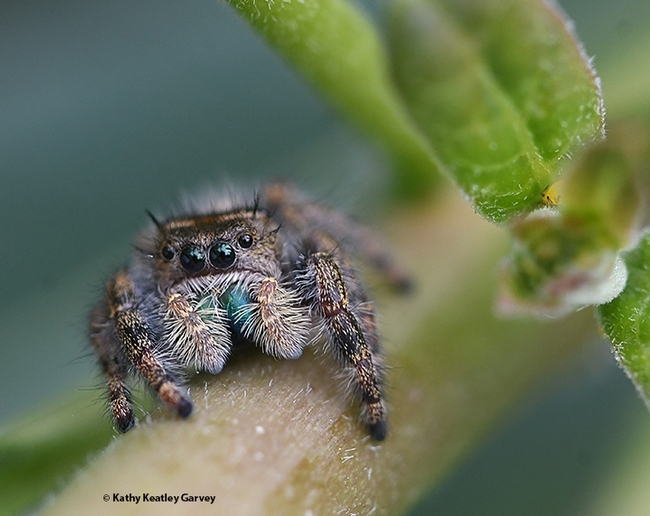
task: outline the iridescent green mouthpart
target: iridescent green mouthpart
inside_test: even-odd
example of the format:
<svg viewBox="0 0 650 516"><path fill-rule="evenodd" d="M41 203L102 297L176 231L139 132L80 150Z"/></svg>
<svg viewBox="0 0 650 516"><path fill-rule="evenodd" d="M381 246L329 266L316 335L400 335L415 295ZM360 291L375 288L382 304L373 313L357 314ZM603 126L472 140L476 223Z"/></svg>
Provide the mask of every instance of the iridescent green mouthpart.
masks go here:
<svg viewBox="0 0 650 516"><path fill-rule="evenodd" d="M236 333L241 336L243 328L250 317L250 313L240 311L244 306L251 303L250 297L247 291L238 285L232 285L219 296L219 304L226 310L228 319L231 326Z"/></svg>

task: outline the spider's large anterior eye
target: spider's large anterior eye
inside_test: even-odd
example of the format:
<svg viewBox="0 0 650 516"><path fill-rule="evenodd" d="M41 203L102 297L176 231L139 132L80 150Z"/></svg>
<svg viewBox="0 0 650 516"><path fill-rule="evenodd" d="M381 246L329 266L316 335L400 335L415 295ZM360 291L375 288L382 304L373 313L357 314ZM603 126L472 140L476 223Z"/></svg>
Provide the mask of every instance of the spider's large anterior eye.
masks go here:
<svg viewBox="0 0 650 516"><path fill-rule="evenodd" d="M180 263L187 271L192 272L199 272L204 268L205 264L205 258L203 253L200 249L191 246L184 248L180 255Z"/></svg>
<svg viewBox="0 0 650 516"><path fill-rule="evenodd" d="M246 233L241 235L238 239L238 244L243 248L250 248L253 242L253 238L250 234Z"/></svg>
<svg viewBox="0 0 650 516"><path fill-rule="evenodd" d="M215 268L223 269L227 268L233 264L235 260L235 252L232 246L223 242L219 242L210 249L210 260Z"/></svg>

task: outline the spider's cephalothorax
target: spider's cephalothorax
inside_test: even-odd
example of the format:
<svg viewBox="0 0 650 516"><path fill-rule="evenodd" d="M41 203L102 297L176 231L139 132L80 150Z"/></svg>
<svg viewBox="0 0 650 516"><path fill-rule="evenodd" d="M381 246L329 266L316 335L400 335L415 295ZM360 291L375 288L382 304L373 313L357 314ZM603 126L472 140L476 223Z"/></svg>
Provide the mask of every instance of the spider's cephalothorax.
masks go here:
<svg viewBox="0 0 650 516"><path fill-rule="evenodd" d="M118 429L124 433L134 425L135 417L125 380L129 373L139 374L169 407L184 418L192 413L192 402L184 386L184 372L190 368L216 374L223 368L235 341L248 340L259 346L263 352L279 358L297 358L312 340L324 340L349 375L363 407L363 418L375 440L383 440L386 434L386 411L382 395L382 380L377 333L373 308L348 259L351 253L365 257L397 287L405 286L405 280L366 230L333 210L305 201L287 184L268 185L251 205L229 205L218 200L203 209L155 223L141 234L133 261L109 280L104 298L91 315L91 339L107 381L110 409Z"/></svg>

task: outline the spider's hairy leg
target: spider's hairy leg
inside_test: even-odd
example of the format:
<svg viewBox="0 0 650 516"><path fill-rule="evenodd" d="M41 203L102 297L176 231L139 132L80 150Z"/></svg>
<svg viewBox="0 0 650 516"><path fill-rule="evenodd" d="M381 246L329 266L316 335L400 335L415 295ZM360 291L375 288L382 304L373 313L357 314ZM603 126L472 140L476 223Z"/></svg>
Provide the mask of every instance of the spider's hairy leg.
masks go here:
<svg viewBox="0 0 650 516"><path fill-rule="evenodd" d="M317 252L307 256L305 260L305 268L300 282L305 292L313 292L312 301L318 314L322 317L328 335L336 353L342 361L352 366L353 372L353 380L363 403L363 416L373 438L380 441L386 437L387 429L386 412L381 392L381 381L376 363L376 356L367 339L373 340L372 344L376 347L376 335L374 331L374 317L367 312L356 315L357 308L351 305L347 289L340 266L331 253ZM364 334L370 332L368 336Z"/></svg>
<svg viewBox="0 0 650 516"><path fill-rule="evenodd" d="M172 375L166 370L161 360L154 352L153 332L146 322L144 316L138 307L134 286L126 271L122 269L107 286L107 304L110 318L113 322L115 335L128 359L137 369L153 390L157 392L161 399L182 417L188 417L192 411L192 402L186 392L174 382Z"/></svg>
<svg viewBox="0 0 650 516"><path fill-rule="evenodd" d="M99 365L106 378L109 407L118 430L123 433L131 429L134 424L135 419L129 391L124 381L127 375L127 368L122 357L117 348L117 344L107 330L106 311L105 306L101 305L93 312L91 318L91 342L99 358Z"/></svg>

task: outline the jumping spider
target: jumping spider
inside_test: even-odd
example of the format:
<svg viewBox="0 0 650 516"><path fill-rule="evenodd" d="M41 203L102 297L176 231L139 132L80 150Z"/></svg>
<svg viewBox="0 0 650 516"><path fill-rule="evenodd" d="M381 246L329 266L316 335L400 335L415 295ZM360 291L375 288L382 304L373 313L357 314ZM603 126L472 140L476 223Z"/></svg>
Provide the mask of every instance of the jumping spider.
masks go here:
<svg viewBox="0 0 650 516"><path fill-rule="evenodd" d="M139 375L174 412L186 419L193 411L192 401L184 385L185 371L191 368L215 374L222 370L235 342L251 341L264 352L278 358L298 358L310 342L322 339L337 358L362 404L362 417L374 439L383 440L386 435L386 411L382 395L382 372L374 310L349 260L348 254L362 255L397 288L407 285L404 277L367 230L332 210L305 200L291 187L280 182L267 185L252 203L238 205L231 199L216 199L187 214L159 221L151 215L153 223L140 235L132 261L108 282L104 297L91 316L91 340L107 382L108 398L114 422L121 433L130 430L136 421L126 380L129 374Z"/></svg>

